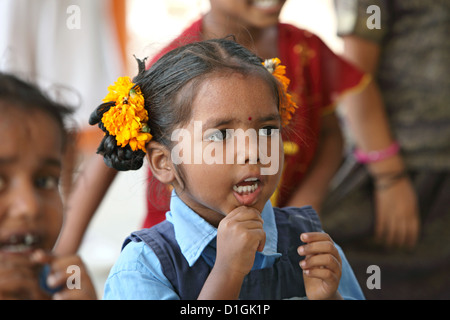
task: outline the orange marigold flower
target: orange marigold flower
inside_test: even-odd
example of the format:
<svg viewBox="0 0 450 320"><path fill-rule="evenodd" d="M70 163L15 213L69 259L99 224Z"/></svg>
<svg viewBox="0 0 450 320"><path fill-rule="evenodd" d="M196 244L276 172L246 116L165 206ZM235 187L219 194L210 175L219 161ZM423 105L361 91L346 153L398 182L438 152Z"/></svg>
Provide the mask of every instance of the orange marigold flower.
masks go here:
<svg viewBox="0 0 450 320"><path fill-rule="evenodd" d="M146 153L145 144L151 140L152 136L148 131L147 123L148 119L148 113L144 106L144 98L139 87L132 83L130 77L120 77L114 84L108 88L109 92L102 102L107 102L114 101L116 105L103 114L102 121L107 131L116 138L117 145L123 147L129 145L134 152L139 149Z"/></svg>
<svg viewBox="0 0 450 320"><path fill-rule="evenodd" d="M291 80L285 76L286 68L283 64L282 66L279 58L274 58L272 59L268 59L263 62L263 64L266 68L279 82L281 84L282 90L279 91L280 103L279 110L282 122L282 126L286 126L292 118L297 108L296 104L293 100L291 94L288 93L288 87Z"/></svg>

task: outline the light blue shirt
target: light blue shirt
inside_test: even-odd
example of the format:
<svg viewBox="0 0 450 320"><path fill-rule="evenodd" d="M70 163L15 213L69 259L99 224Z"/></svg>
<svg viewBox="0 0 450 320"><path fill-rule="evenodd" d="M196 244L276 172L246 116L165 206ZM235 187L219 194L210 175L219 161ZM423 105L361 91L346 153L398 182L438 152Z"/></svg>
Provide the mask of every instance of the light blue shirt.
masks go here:
<svg viewBox="0 0 450 320"><path fill-rule="evenodd" d="M175 300L180 299L164 274L159 260L151 248L143 242L131 242L124 248L115 264L112 268L105 284L104 299L141 299L164 300ZM217 229L211 225L193 211L173 192L170 205L170 210L166 215L166 219L173 224L176 238L182 253L191 267L201 255L210 266L214 265L216 254L216 243ZM281 254L277 252L277 244L278 236L273 208L269 200L261 213L264 223L263 228L266 233L266 243L263 251L256 253L253 269L260 269L270 267ZM340 247L336 245L342 260L342 273L339 291L344 298L351 299L364 299L363 294L355 277Z"/></svg>

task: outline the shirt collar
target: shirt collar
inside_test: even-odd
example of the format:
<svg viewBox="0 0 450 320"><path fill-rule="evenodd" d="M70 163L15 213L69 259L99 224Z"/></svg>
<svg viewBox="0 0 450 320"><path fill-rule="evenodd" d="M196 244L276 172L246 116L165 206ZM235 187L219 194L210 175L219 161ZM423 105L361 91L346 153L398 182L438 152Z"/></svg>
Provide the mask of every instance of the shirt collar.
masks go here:
<svg viewBox="0 0 450 320"><path fill-rule="evenodd" d="M173 224L176 240L180 247L182 253L188 262L190 267L194 264L200 256L205 248L217 235L217 229L211 225L197 214L190 208L176 195L173 190L170 205L170 211L166 213L166 219ZM277 243L278 237L273 208L268 200L261 214L264 221L263 229L266 233L266 242L262 254L270 256L276 254L277 250Z"/></svg>

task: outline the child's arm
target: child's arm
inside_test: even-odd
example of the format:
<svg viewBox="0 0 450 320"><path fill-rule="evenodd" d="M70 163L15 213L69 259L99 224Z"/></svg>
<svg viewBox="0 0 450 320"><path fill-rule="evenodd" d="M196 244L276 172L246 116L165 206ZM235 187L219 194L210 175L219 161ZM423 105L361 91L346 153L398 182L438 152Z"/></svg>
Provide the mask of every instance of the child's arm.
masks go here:
<svg viewBox="0 0 450 320"><path fill-rule="evenodd" d="M109 168L105 165L102 156L94 155L91 160L87 162L85 170L79 174L74 189L70 195L68 203L65 221L60 237L54 251L58 254L64 255L69 254L75 254L78 250L85 232L88 226L90 221L116 175L117 171L113 169Z"/></svg>
<svg viewBox="0 0 450 320"><path fill-rule="evenodd" d="M262 251L265 244L265 233L263 229L263 220L260 212L253 208L243 206L235 209L228 214L219 224L217 238L217 256L216 261L212 270L206 281L198 298L203 299L217 300L226 299L238 299L244 277L249 273L254 263L255 255L256 251Z"/></svg>
<svg viewBox="0 0 450 320"><path fill-rule="evenodd" d="M318 147L314 160L307 172L301 183L293 193L286 206L303 207L301 206L310 205L320 214L321 206L324 198L328 190L330 181L338 169L342 159L341 157L343 144L343 139L338 119L335 112L322 117L321 128Z"/></svg>
<svg viewBox="0 0 450 320"><path fill-rule="evenodd" d="M412 248L416 245L420 231L420 220L418 200L413 184L408 176L405 176L394 184L390 184L389 188L375 188L374 196L375 202L375 237L390 246L408 247ZM371 82L366 89L357 94L349 95L344 98L342 103L345 109L346 118L359 149L367 152L371 151L384 150L394 142L393 135L389 126L388 115L379 89L376 83ZM381 47L374 42L363 39L357 36L344 36L344 56L365 72L376 74L380 56ZM405 171L406 166L400 153L383 160L367 164L367 168L374 179L375 185L381 184L385 182L382 177L386 174L391 176Z"/></svg>
<svg viewBox="0 0 450 320"><path fill-rule="evenodd" d="M307 244L299 247L298 254L306 258L299 263L303 270L303 275L307 297L311 300L322 299L343 299L337 290L338 288L342 272L342 262L338 251L329 235L321 232L302 233L301 240Z"/></svg>

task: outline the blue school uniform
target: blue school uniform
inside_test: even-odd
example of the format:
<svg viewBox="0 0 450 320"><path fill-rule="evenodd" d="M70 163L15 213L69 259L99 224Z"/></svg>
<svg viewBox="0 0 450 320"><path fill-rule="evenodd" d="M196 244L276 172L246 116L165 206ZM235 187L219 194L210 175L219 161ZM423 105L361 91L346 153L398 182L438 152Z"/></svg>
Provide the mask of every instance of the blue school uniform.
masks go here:
<svg viewBox="0 0 450 320"><path fill-rule="evenodd" d="M122 253L110 273L105 285L104 299L196 299L200 292L215 262L217 229L211 225L193 211L173 192L170 209L165 221L149 229L145 229L132 233L124 242ZM303 244L298 237L304 232L322 231L317 215L311 207L295 208L273 208L268 200L261 214L264 221L263 227L266 233L266 243L263 252L256 252L253 268L245 278L240 293L240 299L279 299L302 298L306 296L301 269L298 262L303 258L297 254L297 247ZM345 299L364 299L361 289L340 247L337 246L342 262L342 276L338 290Z"/></svg>

